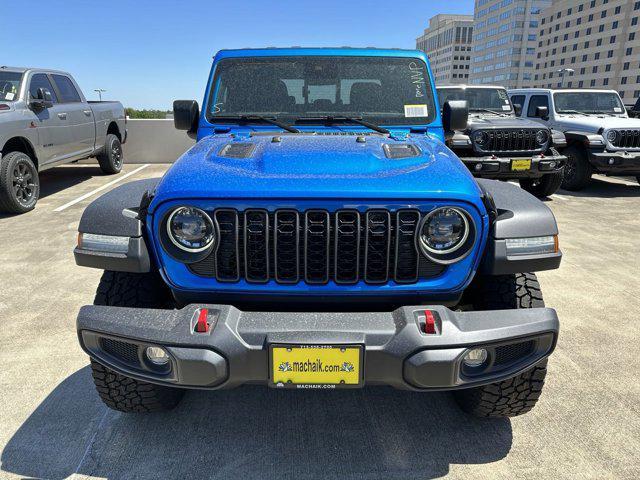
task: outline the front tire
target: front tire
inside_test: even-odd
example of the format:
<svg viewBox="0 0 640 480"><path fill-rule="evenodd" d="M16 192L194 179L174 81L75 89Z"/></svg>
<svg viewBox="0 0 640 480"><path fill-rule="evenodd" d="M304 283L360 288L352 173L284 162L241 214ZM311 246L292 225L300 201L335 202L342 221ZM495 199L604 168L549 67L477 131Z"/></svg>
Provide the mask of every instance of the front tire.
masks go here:
<svg viewBox="0 0 640 480"><path fill-rule="evenodd" d="M180 401L184 394L184 390L154 384L128 377L114 371L92 359L91 366L95 387L101 399L109 408L126 413L143 413L164 411L174 408ZM141 274L105 271L100 281L94 301L94 305L100 305L124 307L165 309L173 307L173 301L170 292L158 274L154 273Z"/></svg>
<svg viewBox="0 0 640 480"><path fill-rule="evenodd" d="M535 405L541 394L546 374L546 358L530 369L512 378L484 386L455 391L454 397L461 409L466 412L479 417L511 417L521 415L530 411ZM536 275L532 273L510 275L482 277L473 293L472 302L475 310L492 310L530 308L544 308L544 302Z"/></svg>
<svg viewBox="0 0 640 480"><path fill-rule="evenodd" d="M564 178L561 187L566 190L573 191L579 191L589 185L593 173L593 169L586 156L585 151L573 145L565 149L562 153L568 158L564 170Z"/></svg>
<svg viewBox="0 0 640 480"><path fill-rule="evenodd" d="M31 158L23 152L10 152L2 157L0 165L0 211L19 214L28 212L34 209L39 197L40 189L38 172Z"/></svg>
<svg viewBox="0 0 640 480"><path fill-rule="evenodd" d="M105 147L101 153L97 155L98 162L102 171L107 174L118 174L122 169L124 161L124 156L122 146L117 136L113 134L108 134L106 137Z"/></svg>
<svg viewBox="0 0 640 480"><path fill-rule="evenodd" d="M561 171L545 175L538 179L520 179L519 183L522 188L537 197L542 198L548 197L557 192L563 182L564 174L563 169Z"/></svg>

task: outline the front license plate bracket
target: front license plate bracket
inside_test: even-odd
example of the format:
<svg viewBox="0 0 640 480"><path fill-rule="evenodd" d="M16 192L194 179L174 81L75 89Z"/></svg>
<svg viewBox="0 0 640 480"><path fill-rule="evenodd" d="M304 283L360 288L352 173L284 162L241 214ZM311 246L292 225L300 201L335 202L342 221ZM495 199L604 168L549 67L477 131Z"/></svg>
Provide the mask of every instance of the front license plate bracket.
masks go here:
<svg viewBox="0 0 640 480"><path fill-rule="evenodd" d="M346 388L361 388L364 383L364 349L362 345L349 344L345 345L333 344L327 345L285 344L270 344L269 349L269 386L277 388L317 389Z"/></svg>

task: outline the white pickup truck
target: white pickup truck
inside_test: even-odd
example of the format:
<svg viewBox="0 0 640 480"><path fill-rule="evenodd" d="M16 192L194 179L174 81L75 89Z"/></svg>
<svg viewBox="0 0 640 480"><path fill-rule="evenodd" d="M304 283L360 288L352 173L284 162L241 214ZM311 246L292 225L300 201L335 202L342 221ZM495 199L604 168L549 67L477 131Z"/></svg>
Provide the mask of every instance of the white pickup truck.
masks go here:
<svg viewBox="0 0 640 480"><path fill-rule="evenodd" d="M516 105L520 116L541 122L550 128L564 132L568 146L561 152L567 157L562 188L569 190L580 190L588 185L593 173L620 176L635 176L640 183L640 118L630 118L617 92L613 90L575 89L552 90L548 89L515 89L508 92L511 102Z"/></svg>
<svg viewBox="0 0 640 480"><path fill-rule="evenodd" d="M65 72L34 68L19 68L0 66L0 211L12 213L24 213L34 208L38 199L40 190L38 172L58 165L96 156L103 173L114 174L121 171L124 160L122 146L127 136L125 112L121 103L112 101L88 102L72 76Z"/></svg>

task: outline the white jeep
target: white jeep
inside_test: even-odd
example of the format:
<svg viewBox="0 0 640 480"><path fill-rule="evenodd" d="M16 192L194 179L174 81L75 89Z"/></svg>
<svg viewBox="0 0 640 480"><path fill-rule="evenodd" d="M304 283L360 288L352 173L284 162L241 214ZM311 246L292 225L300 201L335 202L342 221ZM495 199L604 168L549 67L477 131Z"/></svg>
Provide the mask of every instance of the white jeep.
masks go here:
<svg viewBox="0 0 640 480"><path fill-rule="evenodd" d="M555 90L547 89L515 89L508 92L511 100L520 116L536 120L553 129L565 132L568 147L562 152L567 158L562 188L569 190L579 190L587 186L593 173L621 176L635 176L640 183L640 119L630 118L618 93L612 90L572 89Z"/></svg>

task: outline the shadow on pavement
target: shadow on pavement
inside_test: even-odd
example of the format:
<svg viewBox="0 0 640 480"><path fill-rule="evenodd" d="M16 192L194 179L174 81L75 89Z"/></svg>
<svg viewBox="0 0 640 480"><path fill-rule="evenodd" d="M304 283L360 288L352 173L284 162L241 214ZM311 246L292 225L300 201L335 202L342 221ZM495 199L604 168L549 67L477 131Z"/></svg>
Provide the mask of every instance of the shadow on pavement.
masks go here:
<svg viewBox="0 0 640 480"><path fill-rule="evenodd" d="M578 191L573 191L561 190L558 192L565 196L581 197L604 198L629 197L640 197L640 184L636 185L628 185L610 182L594 178L588 186L582 190ZM625 181L634 182L634 177L625 177Z"/></svg>
<svg viewBox="0 0 640 480"><path fill-rule="evenodd" d="M107 177L98 166L84 166L68 165L55 167L40 173L40 198L45 198L48 196L56 193L84 182L94 177Z"/></svg>
<svg viewBox="0 0 640 480"><path fill-rule="evenodd" d="M250 386L231 391L211 392L189 392L179 407L171 413L150 415L128 415L108 410L98 401L87 367L67 378L44 400L13 436L1 454L2 470L26 477L64 478L76 472L110 479L129 478L342 478L410 478L423 479L439 477L448 473L450 464L488 463L504 458L512 446L512 430L509 420L477 420L461 413L447 393L424 394L398 391L383 387L340 391L278 391L259 386Z"/></svg>

